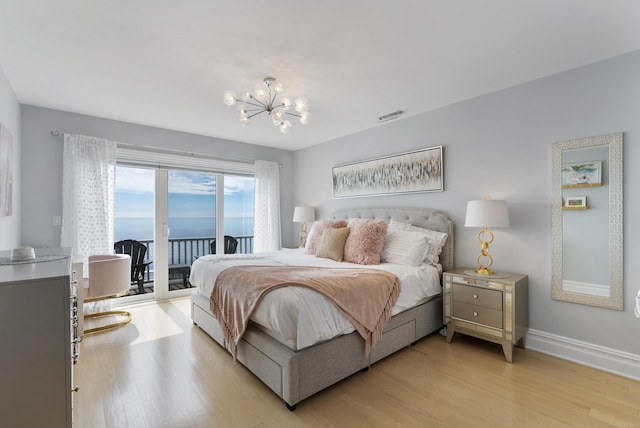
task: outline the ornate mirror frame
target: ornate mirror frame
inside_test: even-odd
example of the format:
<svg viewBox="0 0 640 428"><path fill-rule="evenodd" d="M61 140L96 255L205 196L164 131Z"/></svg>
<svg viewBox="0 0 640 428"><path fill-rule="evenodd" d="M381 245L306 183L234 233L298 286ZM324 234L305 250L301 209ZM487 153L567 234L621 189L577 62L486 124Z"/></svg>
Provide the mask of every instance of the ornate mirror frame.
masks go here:
<svg viewBox="0 0 640 428"><path fill-rule="evenodd" d="M552 159L552 282L551 292L553 299L563 301L618 310L623 310L623 136L621 132L605 135L558 142L553 144ZM609 188L609 262L610 296L606 297L567 291L563 289L563 209L562 170L562 153L566 150L594 147L595 146L609 146L609 172L607 181Z"/></svg>

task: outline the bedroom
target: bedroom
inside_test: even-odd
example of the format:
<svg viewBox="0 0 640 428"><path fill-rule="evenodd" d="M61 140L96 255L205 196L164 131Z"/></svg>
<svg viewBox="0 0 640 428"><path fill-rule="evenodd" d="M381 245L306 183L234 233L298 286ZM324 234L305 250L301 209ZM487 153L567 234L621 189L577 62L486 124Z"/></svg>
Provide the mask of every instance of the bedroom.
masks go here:
<svg viewBox="0 0 640 428"><path fill-rule="evenodd" d="M640 51L635 51L474 98L298 150L275 149L95 117L83 111L72 113L50 106L40 107L21 102L15 95L9 79L3 76L0 86L0 122L12 132L16 154L14 193L14 215L0 219L0 248L10 249L22 243L45 247L59 245L59 228L51 226L51 218L61 213L61 160L60 143L51 138L50 131L55 129L82 134L106 136L119 141L135 141L141 145L172 147L176 139L188 150L214 150L229 157L267 159L281 162L283 243L296 244L298 226L288 221L295 205L317 206L316 217L327 216L337 209L377 205L400 206L420 206L439 209L451 217L456 225L456 265L473 265L478 249L474 231L463 227L465 202L488 194L509 201L511 228L498 231L491 251L498 269L529 274L530 329L527 346L618 372L639 380L640 341L640 322L633 316L633 302L639 287L631 280L639 273L633 261L640 253L640 231L633 221L640 213L640 202L632 187L640 178L632 162L640 157L638 119L640 115ZM615 311L551 300L551 144L557 141L606 134L611 132L624 132L625 184L624 213L625 222L624 311ZM371 198L331 199L330 169L335 165L385 156L438 145L445 148L445 192ZM209 102L219 103L216 93Z"/></svg>

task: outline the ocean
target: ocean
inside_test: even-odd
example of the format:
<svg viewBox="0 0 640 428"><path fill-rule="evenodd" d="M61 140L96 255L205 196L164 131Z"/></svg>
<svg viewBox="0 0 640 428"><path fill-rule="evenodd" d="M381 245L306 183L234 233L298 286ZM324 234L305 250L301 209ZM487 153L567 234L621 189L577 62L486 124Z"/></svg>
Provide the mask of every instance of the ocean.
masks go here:
<svg viewBox="0 0 640 428"><path fill-rule="evenodd" d="M199 218L174 217L169 219L170 238L192 238L215 237L216 233L215 222L215 218L211 217ZM115 225L114 242L125 239L148 240L153 240L153 218L149 217L115 217ZM225 218L224 223L225 234L233 236L253 236L254 224L252 217L237 217L233 218Z"/></svg>

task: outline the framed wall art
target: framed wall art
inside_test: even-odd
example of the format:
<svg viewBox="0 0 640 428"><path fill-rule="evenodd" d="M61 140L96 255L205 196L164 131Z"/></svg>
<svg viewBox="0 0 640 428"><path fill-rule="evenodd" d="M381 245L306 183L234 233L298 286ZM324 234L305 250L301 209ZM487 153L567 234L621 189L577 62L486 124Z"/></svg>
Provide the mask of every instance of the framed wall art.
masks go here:
<svg viewBox="0 0 640 428"><path fill-rule="evenodd" d="M587 200L586 196L566 196L563 206L563 209L576 210L582 210L587 209Z"/></svg>
<svg viewBox="0 0 640 428"><path fill-rule="evenodd" d="M387 195L423 192L443 191L443 155L442 146L438 146L420 150L374 159L336 166L332 169L333 187L333 198L340 198Z"/></svg>
<svg viewBox="0 0 640 428"><path fill-rule="evenodd" d="M567 164L562 166L562 188L588 187L599 186L602 184L601 179L602 161L594 161L572 164Z"/></svg>
<svg viewBox="0 0 640 428"><path fill-rule="evenodd" d="M0 123L0 217L12 216L13 177L13 137L5 127Z"/></svg>

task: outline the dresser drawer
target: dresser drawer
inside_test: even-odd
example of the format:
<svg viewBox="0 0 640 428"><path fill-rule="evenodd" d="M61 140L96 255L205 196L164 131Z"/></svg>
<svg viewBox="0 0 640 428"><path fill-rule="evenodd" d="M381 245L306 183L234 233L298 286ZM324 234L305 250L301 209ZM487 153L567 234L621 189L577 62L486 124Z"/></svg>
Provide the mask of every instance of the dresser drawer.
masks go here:
<svg viewBox="0 0 640 428"><path fill-rule="evenodd" d="M453 307L453 317L496 328L502 329L502 322L503 314L501 310L492 309L459 301L455 301Z"/></svg>
<svg viewBox="0 0 640 428"><path fill-rule="evenodd" d="M453 300L457 302L463 302L474 305L478 305L486 308L490 308L501 311L502 309L502 301L503 295L502 291L486 289L456 284L453 284Z"/></svg>

